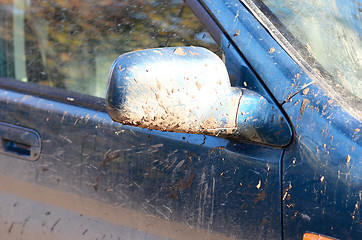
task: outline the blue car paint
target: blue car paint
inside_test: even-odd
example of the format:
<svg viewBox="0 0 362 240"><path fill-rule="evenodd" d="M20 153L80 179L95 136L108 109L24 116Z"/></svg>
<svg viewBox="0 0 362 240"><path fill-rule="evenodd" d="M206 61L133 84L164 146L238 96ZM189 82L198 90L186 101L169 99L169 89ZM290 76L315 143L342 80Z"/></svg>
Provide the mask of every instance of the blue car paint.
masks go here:
<svg viewBox="0 0 362 240"><path fill-rule="evenodd" d="M13 183L11 188L1 185L1 191L6 191L24 198L22 204L26 204L28 198L46 203L52 213L52 206L78 212L86 216L95 216L101 219L100 227L110 221L143 231L146 236L155 234L161 237L183 239L185 232L196 238L239 238L250 239L281 238L279 166L282 153L281 149L238 143L212 137L173 133L165 133L120 125L112 122L106 113L83 108L10 91L0 90L2 122L14 122L20 126L37 129L42 139L42 155L38 161L31 162L9 157L1 157L1 180ZM123 215L125 211L140 221L139 213L145 218L140 224L128 223ZM50 199L47 193L53 190L62 201L58 202ZM20 190L24 187L38 189L33 193ZM103 214L94 213L92 209L102 209ZM73 207L83 203L86 207L78 209ZM158 230L160 224L167 227L163 231ZM109 207L115 204L120 207L115 210ZM29 218L29 227L36 220ZM24 222L30 213L24 213ZM38 226L40 232L46 227ZM75 202L70 206L67 201ZM111 234L105 234L109 239ZM75 225L78 220L73 219Z"/></svg>
<svg viewBox="0 0 362 240"><path fill-rule="evenodd" d="M291 239L297 234L301 234L306 231L316 232L342 239L358 239L362 235L361 216L360 212L362 191L362 158L361 135L360 130L362 126L361 122L354 118L327 96L315 83L304 90L283 106L290 116L296 131L296 140L286 151L283 162L284 212L284 229L286 239Z"/></svg>
<svg viewBox="0 0 362 240"><path fill-rule="evenodd" d="M313 232L341 239L358 239L362 235L361 218L361 163L362 159L361 134L361 120L356 118L334 101L338 96L333 96L332 100L309 76L280 46L263 27L240 2L231 0L225 1L204 1L210 13L223 28L229 42L235 45L265 85L281 105L288 116L294 128L295 135L292 144L288 146L282 162L283 212L283 234L285 239L294 239L299 238L306 232ZM228 51L225 44L223 46L224 51Z"/></svg>

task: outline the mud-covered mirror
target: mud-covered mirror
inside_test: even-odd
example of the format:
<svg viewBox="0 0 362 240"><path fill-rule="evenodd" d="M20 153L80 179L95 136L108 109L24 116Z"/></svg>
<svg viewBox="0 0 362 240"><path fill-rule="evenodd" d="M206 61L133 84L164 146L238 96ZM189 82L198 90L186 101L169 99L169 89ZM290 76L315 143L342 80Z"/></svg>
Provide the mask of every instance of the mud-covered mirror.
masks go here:
<svg viewBox="0 0 362 240"><path fill-rule="evenodd" d="M223 61L216 55L207 49L199 47L171 47L167 48L150 49L123 54L112 65L108 82L106 100L108 113L114 121L124 124L156 130L210 135L256 142L272 145L283 146L290 142L290 131L288 126L277 108L276 108L263 97L256 93L240 88L231 87L227 71Z"/></svg>

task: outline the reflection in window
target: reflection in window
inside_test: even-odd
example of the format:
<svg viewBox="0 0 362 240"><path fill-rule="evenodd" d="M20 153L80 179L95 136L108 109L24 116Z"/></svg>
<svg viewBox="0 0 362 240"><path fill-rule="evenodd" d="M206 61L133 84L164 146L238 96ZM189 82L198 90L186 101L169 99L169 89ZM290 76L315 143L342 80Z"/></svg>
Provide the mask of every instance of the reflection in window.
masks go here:
<svg viewBox="0 0 362 240"><path fill-rule="evenodd" d="M104 1L92 0L83 1L75 0L56 0L52 1L34 0L0 0L0 14L8 17L0 17L0 46L6 42L11 42L7 46L7 54L3 57L9 66L13 65L14 71L0 71L1 76L8 77L13 77L17 79L71 90L104 98L108 74L111 64L116 57L125 52L148 48L171 46L197 45L206 47L217 52L219 48L182 0L126 0L120 1L108 0Z"/></svg>
<svg viewBox="0 0 362 240"><path fill-rule="evenodd" d="M362 21L362 1L328 0L262 0L285 26L288 31L303 45L304 49L298 49L302 52L306 52L310 55L332 76L333 84L342 87L350 93L362 99L362 29L361 25ZM315 64L310 61L309 64L313 67Z"/></svg>

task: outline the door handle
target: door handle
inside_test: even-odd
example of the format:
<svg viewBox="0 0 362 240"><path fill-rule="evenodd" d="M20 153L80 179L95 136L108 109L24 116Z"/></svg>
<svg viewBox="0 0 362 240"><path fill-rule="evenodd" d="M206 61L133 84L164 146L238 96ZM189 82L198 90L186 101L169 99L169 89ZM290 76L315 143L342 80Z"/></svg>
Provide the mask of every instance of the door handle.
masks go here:
<svg viewBox="0 0 362 240"><path fill-rule="evenodd" d="M6 123L0 123L0 153L8 155L26 160L33 161L37 160L40 156L41 150L41 141L39 133L34 130Z"/></svg>

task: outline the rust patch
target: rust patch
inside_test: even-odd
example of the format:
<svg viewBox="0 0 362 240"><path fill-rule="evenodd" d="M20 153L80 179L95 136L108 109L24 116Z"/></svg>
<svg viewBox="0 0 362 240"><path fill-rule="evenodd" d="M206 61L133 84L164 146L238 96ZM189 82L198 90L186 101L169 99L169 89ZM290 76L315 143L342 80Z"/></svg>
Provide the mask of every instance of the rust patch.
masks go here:
<svg viewBox="0 0 362 240"><path fill-rule="evenodd" d="M180 47L179 47L175 49L174 52L176 54L182 56L186 55L186 54L182 48Z"/></svg>
<svg viewBox="0 0 362 240"><path fill-rule="evenodd" d="M269 52L267 52L271 54L275 52L275 48L270 48Z"/></svg>
<svg viewBox="0 0 362 240"><path fill-rule="evenodd" d="M240 34L240 30L237 30L233 36L235 37L239 35Z"/></svg>
<svg viewBox="0 0 362 240"><path fill-rule="evenodd" d="M307 99L303 99L300 110L300 119L302 117L305 111L305 109L308 103L309 103L311 102Z"/></svg>

